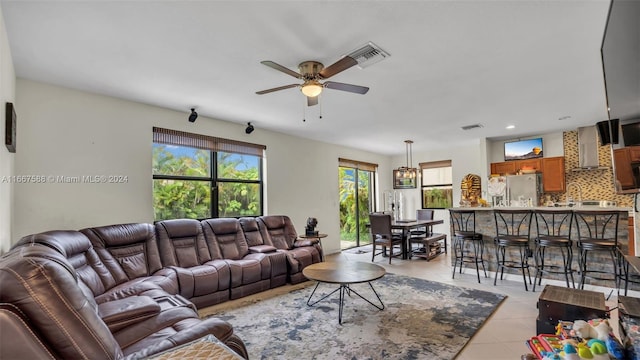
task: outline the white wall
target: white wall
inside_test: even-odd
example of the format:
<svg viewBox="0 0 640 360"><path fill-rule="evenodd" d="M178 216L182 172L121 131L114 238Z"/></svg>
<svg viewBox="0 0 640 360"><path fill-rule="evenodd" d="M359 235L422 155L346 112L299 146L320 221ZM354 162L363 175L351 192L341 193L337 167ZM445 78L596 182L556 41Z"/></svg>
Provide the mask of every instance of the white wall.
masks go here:
<svg viewBox="0 0 640 360"><path fill-rule="evenodd" d="M12 234L12 214L14 199L13 185L9 179L14 173L14 154L10 153L6 147L2 145L0 152L0 254L6 252L9 248L11 244ZM0 133L4 139L5 129L5 102L14 102L15 94L15 74L8 40L1 8L0 9ZM17 143L18 150L21 144Z"/></svg>
<svg viewBox="0 0 640 360"><path fill-rule="evenodd" d="M452 160L453 202L453 206L458 206L461 195L461 190L460 186L462 178L469 173L480 175L483 180L487 178L486 153L484 141L468 143L468 146L435 150L431 150L427 152L413 152L413 166L417 166L418 163L431 161ZM418 179L417 188L401 190L406 198L405 216L409 218L415 218L415 210L421 208L422 204L420 184L420 179ZM443 224L434 226L433 231L441 233L449 234L449 215L448 210L434 210L434 218L444 220ZM406 155L393 157L393 168L406 165ZM429 141L428 137L411 139L416 143ZM390 170L387 177L393 177ZM390 190L391 183L389 187L382 190ZM382 172L380 176L386 176ZM487 185L483 184L483 190Z"/></svg>
<svg viewBox="0 0 640 360"><path fill-rule="evenodd" d="M289 214L299 232L304 230L307 217L318 217L318 229L331 235L323 241L326 253L339 251L338 157L377 163L381 174L391 174L390 157L261 130L258 126L251 135L245 134L243 125L200 117L193 124L187 121L188 111L179 112L118 99L58 87L19 78L15 89L20 121L15 168L16 174L53 176L126 175L129 181L124 184L55 183L15 185L14 241L27 234L56 229L79 229L85 227L128 222L153 222L151 161L152 127L156 126L250 142L266 145L266 214ZM380 188L390 187L391 178L380 177Z"/></svg>

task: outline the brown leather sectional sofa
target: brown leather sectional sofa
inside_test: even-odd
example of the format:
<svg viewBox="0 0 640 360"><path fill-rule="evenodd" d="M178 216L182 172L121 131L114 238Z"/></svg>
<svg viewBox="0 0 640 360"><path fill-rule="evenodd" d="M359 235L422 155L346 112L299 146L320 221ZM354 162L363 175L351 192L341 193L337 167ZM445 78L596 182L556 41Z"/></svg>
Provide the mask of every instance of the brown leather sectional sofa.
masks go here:
<svg viewBox="0 0 640 360"><path fill-rule="evenodd" d="M45 358L76 359L140 359L167 352L213 334L225 347L248 359L244 343L235 335L231 324L216 318L199 319L197 309L259 292L290 283L305 281L301 269L322 259L322 249L319 243L299 239L290 219L285 216L264 216L256 218L192 220L182 219L162 221L155 224L134 223L88 228L77 231L51 231L27 236L18 241L11 250L0 258L0 359Z"/></svg>

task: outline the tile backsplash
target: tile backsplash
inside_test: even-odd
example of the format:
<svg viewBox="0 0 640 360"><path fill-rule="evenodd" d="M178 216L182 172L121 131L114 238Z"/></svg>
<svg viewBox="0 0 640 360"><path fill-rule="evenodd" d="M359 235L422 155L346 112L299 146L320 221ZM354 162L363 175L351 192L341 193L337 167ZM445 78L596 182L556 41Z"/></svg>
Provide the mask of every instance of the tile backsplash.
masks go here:
<svg viewBox="0 0 640 360"><path fill-rule="evenodd" d="M606 169L600 170L593 170L573 171L571 170L579 167L579 162L578 131L568 131L563 133L563 142L565 161L566 180L567 190L571 191L571 195L574 199L578 199L577 189L574 187L569 188L569 184L573 182L577 183L582 189L582 198L590 200L605 200L617 202L618 206L625 207L631 207L633 204L633 195L619 195L615 192L612 162L611 149L610 145L599 146L598 153L600 167L606 167ZM556 201L566 201L566 197L567 193L563 194L555 194Z"/></svg>

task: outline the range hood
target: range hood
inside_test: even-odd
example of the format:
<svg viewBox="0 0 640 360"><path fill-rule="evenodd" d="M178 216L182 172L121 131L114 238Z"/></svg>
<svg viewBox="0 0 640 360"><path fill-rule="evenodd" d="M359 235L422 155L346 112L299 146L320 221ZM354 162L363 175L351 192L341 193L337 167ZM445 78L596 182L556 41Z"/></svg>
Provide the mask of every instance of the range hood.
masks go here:
<svg viewBox="0 0 640 360"><path fill-rule="evenodd" d="M578 141L579 163L578 168L572 169L572 171L595 170L608 169L605 167L601 167L599 164L598 148L599 150L598 136L596 126L590 126L586 127L578 127Z"/></svg>

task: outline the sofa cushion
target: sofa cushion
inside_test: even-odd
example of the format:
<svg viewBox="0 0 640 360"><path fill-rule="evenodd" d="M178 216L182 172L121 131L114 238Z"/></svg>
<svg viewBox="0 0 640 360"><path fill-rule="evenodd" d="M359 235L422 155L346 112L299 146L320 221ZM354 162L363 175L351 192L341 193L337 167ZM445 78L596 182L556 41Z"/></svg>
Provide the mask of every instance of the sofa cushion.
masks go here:
<svg viewBox="0 0 640 360"><path fill-rule="evenodd" d="M164 266L177 266L185 268L201 265L211 259L211 257L205 241L200 221L192 219L175 219L160 221L155 224L158 244L160 251L160 257Z"/></svg>
<svg viewBox="0 0 640 360"><path fill-rule="evenodd" d="M174 270L163 269L156 240L154 225L143 223L131 223L89 228L79 230L88 237L99 257L114 279L117 285L121 285L133 280L143 278L147 281L155 283L168 292L175 295L178 291L177 276Z"/></svg>
<svg viewBox="0 0 640 360"><path fill-rule="evenodd" d="M262 216L258 218L259 225L261 229L262 237L269 240L264 242L271 244L277 248L287 250L292 249L294 243L297 239L297 233L289 217L282 215L269 215L267 216Z"/></svg>
<svg viewBox="0 0 640 360"><path fill-rule="evenodd" d="M202 224L206 241L212 256L215 259L237 260L242 259L249 253L249 247L247 243L238 220L234 218L217 218L215 219L202 220Z"/></svg>

